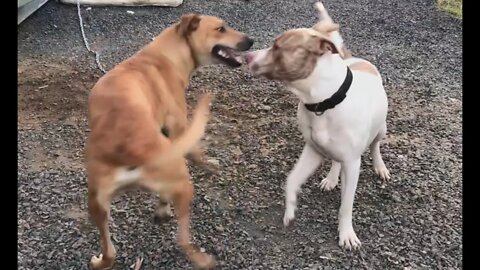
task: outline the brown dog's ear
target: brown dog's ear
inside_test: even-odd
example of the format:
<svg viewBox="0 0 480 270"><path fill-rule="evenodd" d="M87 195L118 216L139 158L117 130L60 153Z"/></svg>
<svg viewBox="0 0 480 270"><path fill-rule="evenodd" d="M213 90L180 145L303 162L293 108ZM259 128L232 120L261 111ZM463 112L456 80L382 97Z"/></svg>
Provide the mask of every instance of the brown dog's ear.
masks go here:
<svg viewBox="0 0 480 270"><path fill-rule="evenodd" d="M177 24L176 29L179 34L183 36L187 36L198 28L201 17L196 14L187 14L182 16L180 22Z"/></svg>

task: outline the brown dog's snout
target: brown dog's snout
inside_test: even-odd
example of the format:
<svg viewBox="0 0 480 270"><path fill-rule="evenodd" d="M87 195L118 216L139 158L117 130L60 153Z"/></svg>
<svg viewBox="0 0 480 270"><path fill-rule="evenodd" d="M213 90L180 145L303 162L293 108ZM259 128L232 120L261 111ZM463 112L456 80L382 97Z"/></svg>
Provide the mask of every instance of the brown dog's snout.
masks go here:
<svg viewBox="0 0 480 270"><path fill-rule="evenodd" d="M246 36L245 36L242 41L237 44L237 50L241 51L245 51L251 48L254 43L254 40Z"/></svg>

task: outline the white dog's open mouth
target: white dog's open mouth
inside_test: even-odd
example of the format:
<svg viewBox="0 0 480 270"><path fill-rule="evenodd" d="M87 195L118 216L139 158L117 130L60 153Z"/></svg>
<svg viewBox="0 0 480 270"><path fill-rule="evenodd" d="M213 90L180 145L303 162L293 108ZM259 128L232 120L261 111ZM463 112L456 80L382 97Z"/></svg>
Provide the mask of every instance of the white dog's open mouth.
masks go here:
<svg viewBox="0 0 480 270"><path fill-rule="evenodd" d="M243 58L240 53L231 48L225 46L219 45L215 45L212 50L212 54L218 59L229 66L234 67L238 67L242 65L243 59Z"/></svg>

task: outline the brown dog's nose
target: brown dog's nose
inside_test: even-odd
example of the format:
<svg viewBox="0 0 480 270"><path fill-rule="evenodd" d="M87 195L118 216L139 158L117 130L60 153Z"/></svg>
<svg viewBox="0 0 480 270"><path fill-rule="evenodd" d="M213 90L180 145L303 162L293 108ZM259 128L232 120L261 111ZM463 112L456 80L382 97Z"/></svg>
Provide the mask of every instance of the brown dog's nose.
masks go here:
<svg viewBox="0 0 480 270"><path fill-rule="evenodd" d="M251 47L253 46L254 42L254 40L248 37L246 38L247 40L247 45L248 49L247 50Z"/></svg>
<svg viewBox="0 0 480 270"><path fill-rule="evenodd" d="M246 36L242 39L244 40L237 44L237 49L241 51L245 51L251 48L251 47L254 43L253 39L250 38Z"/></svg>

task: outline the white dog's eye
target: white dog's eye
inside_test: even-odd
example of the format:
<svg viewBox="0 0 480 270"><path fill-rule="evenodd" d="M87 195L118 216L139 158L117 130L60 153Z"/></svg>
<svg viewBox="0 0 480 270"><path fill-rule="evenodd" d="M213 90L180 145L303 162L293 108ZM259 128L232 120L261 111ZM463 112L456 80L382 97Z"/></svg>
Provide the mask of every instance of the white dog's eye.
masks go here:
<svg viewBox="0 0 480 270"><path fill-rule="evenodd" d="M221 33L224 33L226 30L224 26L217 28L216 30Z"/></svg>

